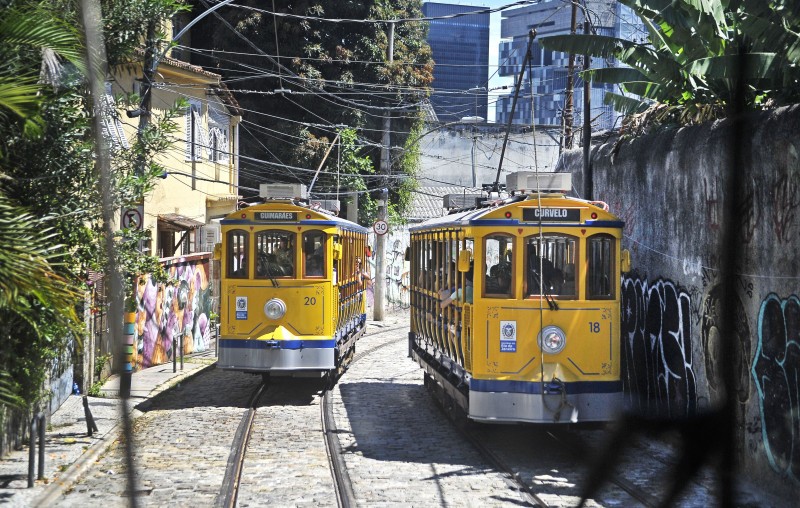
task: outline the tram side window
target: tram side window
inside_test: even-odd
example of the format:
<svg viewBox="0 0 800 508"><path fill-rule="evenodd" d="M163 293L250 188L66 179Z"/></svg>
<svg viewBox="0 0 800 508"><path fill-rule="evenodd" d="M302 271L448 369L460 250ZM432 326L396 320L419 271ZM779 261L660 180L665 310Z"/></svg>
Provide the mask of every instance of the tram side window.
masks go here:
<svg viewBox="0 0 800 508"><path fill-rule="evenodd" d="M510 297L513 293L513 268L514 264L513 253L513 237L504 235L497 235L486 238L484 246L484 294L488 296L503 297Z"/></svg>
<svg viewBox="0 0 800 508"><path fill-rule="evenodd" d="M230 278L248 278L248 261L247 257L249 236L247 232L240 230L232 230L227 233L227 250L226 254L227 264L227 276Z"/></svg>
<svg viewBox="0 0 800 508"><path fill-rule="evenodd" d="M271 230L258 232L255 239L256 243L257 262L256 267L256 277L262 278L269 277L294 277L295 251L294 247L295 234L285 231Z"/></svg>
<svg viewBox="0 0 800 508"><path fill-rule="evenodd" d="M614 298L615 294L614 266L615 238L605 235L598 235L589 238L587 241L587 299L607 299Z"/></svg>
<svg viewBox="0 0 800 508"><path fill-rule="evenodd" d="M304 273L304 277L320 277L324 276L325 244L325 240L326 236L324 232L318 231L308 231L303 234Z"/></svg>
<svg viewBox="0 0 800 508"><path fill-rule="evenodd" d="M575 265L577 238L566 235L555 235L549 234L541 237L537 235L529 237L525 240L526 247L525 251L526 259L524 264L526 272L525 279L527 296L540 295L540 288L546 295L556 295L567 298L576 296L576 269Z"/></svg>

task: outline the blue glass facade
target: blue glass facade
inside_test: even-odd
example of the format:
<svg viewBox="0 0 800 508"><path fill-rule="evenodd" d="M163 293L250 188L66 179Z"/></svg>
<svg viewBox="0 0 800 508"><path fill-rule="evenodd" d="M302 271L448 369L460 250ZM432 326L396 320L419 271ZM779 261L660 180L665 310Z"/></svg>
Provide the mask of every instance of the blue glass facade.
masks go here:
<svg viewBox="0 0 800 508"><path fill-rule="evenodd" d="M514 114L513 123L531 124L533 107L533 119L537 125L562 126L565 103L568 68L568 54L546 50L534 39L530 77L526 71L521 92ZM571 11L564 7L565 3L555 0L543 0L537 4L502 12L501 37L512 39L500 43L499 54L500 76L518 76L527 44L527 34L530 28L537 28L537 39L548 36L569 34ZM638 18L626 7L613 0L586 0L585 5L588 12L592 13L590 19L592 29L595 34L635 40L646 33ZM593 83L591 89L591 105L590 118L594 132L615 128L619 116L609 105L603 104L606 92L618 92L615 86ZM583 67L582 54L575 58L575 71L573 97L574 125L580 127L583 122L583 82L577 74ZM513 95L498 98L496 109L496 122L508 122ZM612 67L619 65L614 59L591 58L590 68ZM577 31L582 34L584 20L583 9L577 9Z"/></svg>
<svg viewBox="0 0 800 508"><path fill-rule="evenodd" d="M439 120L444 121L456 121L466 116L476 116L487 117L487 94L467 91L477 87L487 87L488 73L489 27L489 14L478 14L431 21L429 27L428 41L435 61L433 87L431 102ZM480 10L485 7L426 2L422 5L423 14L427 17L435 17Z"/></svg>

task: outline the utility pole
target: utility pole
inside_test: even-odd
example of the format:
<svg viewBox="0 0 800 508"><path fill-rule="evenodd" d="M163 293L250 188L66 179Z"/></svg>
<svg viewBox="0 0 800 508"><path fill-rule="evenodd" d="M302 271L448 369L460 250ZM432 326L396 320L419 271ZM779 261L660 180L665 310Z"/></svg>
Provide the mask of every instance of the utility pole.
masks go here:
<svg viewBox="0 0 800 508"><path fill-rule="evenodd" d="M574 92L574 77L575 57L574 53L569 53L568 62L568 68L567 81L565 95L564 122L564 149L571 149L573 146L573 134L572 130L573 126L574 116L573 96ZM577 6L577 1L573 0L571 7L571 17L570 34L575 36L576 32Z"/></svg>
<svg viewBox="0 0 800 508"><path fill-rule="evenodd" d="M471 154L472 176L472 186L474 189L477 185L476 178L476 166L475 155L477 135L475 131L475 127L473 125L472 132L472 145Z"/></svg>
<svg viewBox="0 0 800 508"><path fill-rule="evenodd" d="M386 238L384 234L376 234L376 273L374 283L374 293L373 320L378 321L384 321L386 278ZM383 187L378 204L378 220L386 221L388 202L388 192L387 188L388 178L391 168L390 152L391 110L386 110L383 125L383 133L381 153L381 168ZM393 57L395 26L395 22L390 22L387 53L388 64L393 64Z"/></svg>
<svg viewBox="0 0 800 508"><path fill-rule="evenodd" d="M583 96L583 165L584 187L584 199L593 200L593 172L590 163L591 137L591 83L589 79L588 71L590 67L591 56L585 53L583 65L584 75ZM584 21L584 34L588 34L590 29L588 17Z"/></svg>

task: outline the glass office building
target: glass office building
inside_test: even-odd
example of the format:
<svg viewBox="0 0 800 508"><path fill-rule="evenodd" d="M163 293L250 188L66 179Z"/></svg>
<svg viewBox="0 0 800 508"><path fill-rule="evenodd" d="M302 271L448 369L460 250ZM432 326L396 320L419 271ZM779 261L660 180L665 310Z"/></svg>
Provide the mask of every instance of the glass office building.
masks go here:
<svg viewBox="0 0 800 508"><path fill-rule="evenodd" d="M564 110L567 98L568 54L546 50L538 43L538 39L548 36L570 34L571 10L568 3L557 0L543 0L537 4L502 12L501 38L511 40L501 41L499 55L500 75L518 77L527 45L529 29L535 28L537 32L532 48L531 76L527 71L523 79L523 87L514 114L513 123L531 124L533 110L536 125L562 126ZM646 39L646 31L632 11L615 0L585 0L585 11L581 7L577 11L577 33L584 33L584 12L589 12L590 29L592 33L635 40ZM620 92L615 86L592 82L590 119L593 131L601 131L618 127L618 115L610 105L603 104L606 92ZM573 96L573 125L579 130L583 123L583 82L577 74L583 67L583 56L578 54L575 58ZM496 108L496 122L507 123L514 95L507 95L499 98ZM590 68L611 67L620 65L615 59L592 58ZM533 100L531 102L531 87L532 82Z"/></svg>
<svg viewBox="0 0 800 508"><path fill-rule="evenodd" d="M487 117L487 92L468 91L480 87L487 88L488 72L489 28L490 18L489 14L476 14L430 21L428 39L435 63L431 102L439 121L457 121L466 116L474 116ZM486 7L427 2L421 6L425 17L437 17L482 10Z"/></svg>

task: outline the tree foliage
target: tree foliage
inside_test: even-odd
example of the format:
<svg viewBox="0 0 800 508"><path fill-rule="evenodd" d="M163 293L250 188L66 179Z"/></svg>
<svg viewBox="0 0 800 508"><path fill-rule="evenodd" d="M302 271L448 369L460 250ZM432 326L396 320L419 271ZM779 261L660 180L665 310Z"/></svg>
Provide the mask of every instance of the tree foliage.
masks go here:
<svg viewBox="0 0 800 508"><path fill-rule="evenodd" d="M52 364L84 334L81 312L84 282L89 270L104 271L105 256L92 124L91 100L85 78L82 36L79 32L78 2L74 0L0 0L0 174L0 328L0 419L3 406L35 405L44 395L44 380ZM151 188L160 168L153 161L156 153L164 149L167 134L176 127L169 116L155 120L141 142L135 139L129 152L115 154L112 172L119 192L115 199L118 206L130 202L131 197ZM148 21L153 13L169 15L181 9L181 1L172 0L104 1L106 37L113 62L129 61ZM136 249L138 243L122 232L116 253L129 271L152 265L154 258L140 255ZM144 176L134 176L131 160L143 154L150 169ZM113 33L126 25L132 33Z"/></svg>
<svg viewBox="0 0 800 508"><path fill-rule="evenodd" d="M594 35L567 35L541 38L542 45L550 49L616 59L627 67L589 70L588 77L599 82L615 84L627 95L608 93L605 99L619 111L629 114L628 123L641 127L666 123L692 124L731 114L737 79L741 77L744 83L744 104L749 109L760 109L798 102L800 95L800 18L796 0L738 0L716 1L674 0L619 0L639 16L648 30L648 43L637 43L613 37Z"/></svg>
<svg viewBox="0 0 800 508"><path fill-rule="evenodd" d="M254 187L261 183L279 181L309 184L340 124L355 129L361 158L342 162L343 172L362 174L364 187L374 192L385 182L376 172L380 167L380 148L384 116L391 111L392 146L402 147L410 132L420 121L418 104L427 96L426 87L432 80L431 52L425 40L427 27L421 22L395 23L394 63L388 63L389 22L358 23L347 20L389 20L421 17L420 0L346 0L275 0L276 13L308 16L301 18L272 15L272 2L249 0L217 12L225 21L208 17L193 35L193 45L216 51L213 59L196 57L194 61L224 74L245 112L241 148L243 158L241 178L245 186ZM407 175L416 164L398 150L393 150L392 175ZM403 202L398 193L404 188L396 184L400 179L392 178L388 180L394 203ZM335 174L338 162L335 157L329 157L322 168L325 174ZM363 212L375 207L368 196L362 196L359 207ZM321 191L330 188L323 185L315 188ZM364 156L372 163L366 166Z"/></svg>

